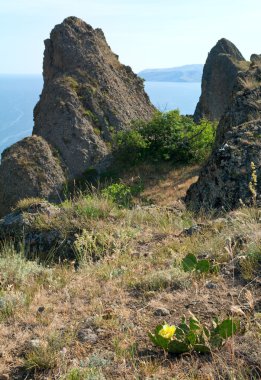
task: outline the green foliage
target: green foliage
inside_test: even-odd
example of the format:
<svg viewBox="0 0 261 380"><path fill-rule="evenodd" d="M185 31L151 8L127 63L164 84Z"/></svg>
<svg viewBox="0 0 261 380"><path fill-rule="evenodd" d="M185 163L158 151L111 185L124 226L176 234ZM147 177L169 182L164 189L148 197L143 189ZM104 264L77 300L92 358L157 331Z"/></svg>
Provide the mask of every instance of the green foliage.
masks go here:
<svg viewBox="0 0 261 380"><path fill-rule="evenodd" d="M213 272L217 271L217 265L213 265L208 259L197 259L195 255L190 253L190 254L185 255L187 256L182 260L182 266L184 271L187 272L191 272L195 271L200 273L201 274Z"/></svg>
<svg viewBox="0 0 261 380"><path fill-rule="evenodd" d="M162 348L169 353L180 354L193 351L201 353L208 353L214 348L221 348L225 342L229 337L233 336L237 329L235 322L231 319L226 319L220 322L216 319L212 321L212 328L210 329L206 326L200 323L200 322L193 314L188 321L183 317L180 324L176 327L167 325L166 323L159 325L155 328L154 333L149 332L149 338L155 345Z"/></svg>
<svg viewBox="0 0 261 380"><path fill-rule="evenodd" d="M121 131L114 135L113 148L114 152L116 156L119 161L128 162L131 164L136 164L144 160L146 157L149 146L148 142L144 138L138 128L135 128L130 130L125 131Z"/></svg>
<svg viewBox="0 0 261 380"><path fill-rule="evenodd" d="M202 120L200 124L194 123L192 117L180 115L178 110L162 113L157 111L152 120L148 122L140 121L134 123L132 129L128 131L124 131L120 132L114 136L114 153L119 160L130 164L135 164L150 158L155 161L166 160L175 160L183 163L200 162L206 158L210 152L214 141L215 133L215 124L211 123L206 120Z"/></svg>
<svg viewBox="0 0 261 380"><path fill-rule="evenodd" d="M120 183L116 183L110 185L104 189L102 191L102 195L106 198L110 199L113 202L123 207L127 207L131 206L132 200L132 191L130 187L124 184Z"/></svg>

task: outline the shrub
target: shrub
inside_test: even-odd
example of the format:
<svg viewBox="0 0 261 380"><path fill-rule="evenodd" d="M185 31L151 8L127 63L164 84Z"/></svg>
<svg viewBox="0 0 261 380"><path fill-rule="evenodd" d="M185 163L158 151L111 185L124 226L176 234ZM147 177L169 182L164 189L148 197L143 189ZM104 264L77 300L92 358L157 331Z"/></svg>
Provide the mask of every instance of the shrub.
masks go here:
<svg viewBox="0 0 261 380"><path fill-rule="evenodd" d="M131 206L132 200L132 191L130 187L124 184L120 183L116 183L111 185L102 190L102 195L120 206L127 207Z"/></svg>
<svg viewBox="0 0 261 380"><path fill-rule="evenodd" d="M118 160L131 164L143 161L149 158L155 161L164 160L175 160L183 163L196 162L200 162L206 158L210 152L215 138L215 124L203 119L200 124L196 124L190 116L181 116L178 110L163 113L157 111L152 120L148 122L140 121L133 123L132 129L128 131L120 132L114 136L114 142L113 146L115 155Z"/></svg>
<svg viewBox="0 0 261 380"><path fill-rule="evenodd" d="M145 158L147 149L149 145L147 141L144 138L141 133L138 129L135 128L130 130L118 132L114 137L114 143L113 145L116 157L121 161L126 162L130 161L131 164L135 164L141 161Z"/></svg>

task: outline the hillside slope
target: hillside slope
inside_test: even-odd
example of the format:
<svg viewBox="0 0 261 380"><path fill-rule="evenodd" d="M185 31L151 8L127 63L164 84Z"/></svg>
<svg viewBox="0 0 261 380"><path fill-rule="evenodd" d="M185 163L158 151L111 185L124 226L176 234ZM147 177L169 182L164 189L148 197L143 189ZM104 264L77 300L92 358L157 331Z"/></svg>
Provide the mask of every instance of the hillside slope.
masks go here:
<svg viewBox="0 0 261 380"><path fill-rule="evenodd" d="M0 334L1 350L0 373L2 379L58 379L62 380L101 379L173 379L200 380L229 378L232 372L234 379L259 379L261 375L260 328L261 295L258 274L260 262L260 209L243 209L210 219L203 216L194 216L184 210L181 200L190 184L196 180L198 167L186 167L174 168L169 165L139 167L124 177L124 184L137 184L143 181L144 189L140 197L135 199L136 208L122 208L99 194L81 195L65 202L59 207L39 206L39 200L24 201L19 204L15 214L17 219L21 213L28 229L35 231L31 238L40 230L51 236L57 230L66 240L76 232L74 245L75 258L59 264L58 247L48 252L49 266L25 259L21 251L19 256L11 245L2 245L0 258L1 282ZM209 327L213 317L225 318L231 316L240 321L240 330L220 349L215 349L209 354L167 355L151 343L147 334L163 321L177 325L185 314L188 318L192 313ZM207 273L185 272L182 266L182 260L189 252L218 265L217 271ZM144 206L144 197L150 200L150 204ZM51 257L58 263L50 266ZM17 223L16 232L23 227Z"/></svg>

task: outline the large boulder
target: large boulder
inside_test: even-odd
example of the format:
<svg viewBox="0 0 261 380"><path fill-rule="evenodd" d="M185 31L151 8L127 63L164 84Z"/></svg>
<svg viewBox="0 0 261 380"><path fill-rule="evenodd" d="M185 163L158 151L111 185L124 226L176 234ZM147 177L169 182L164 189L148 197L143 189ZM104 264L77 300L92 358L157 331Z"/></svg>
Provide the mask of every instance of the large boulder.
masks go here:
<svg viewBox="0 0 261 380"><path fill-rule="evenodd" d="M33 136L24 139L13 145L2 153L0 172L0 216L7 214L16 203L23 198L38 197L49 199L51 201L58 201L62 195L62 187L66 180L64 172L60 164L59 157L55 155L48 143L41 136Z"/></svg>
<svg viewBox="0 0 261 380"><path fill-rule="evenodd" d="M261 60L258 66L256 60L254 65L251 65L248 71L239 73L233 91L232 90L231 104L224 113L220 121L217 132L216 145L218 148L224 141L224 134L233 127L261 118Z"/></svg>
<svg viewBox="0 0 261 380"><path fill-rule="evenodd" d="M71 228L70 234L63 235L61 229L53 227L51 222L60 216L62 212L60 208L51 204L44 200L28 199L22 207L18 207L10 213L4 216L0 221L0 242L12 241L19 250L22 241L26 256L32 259L36 257L45 261L49 260L58 262L61 259L75 258L75 252L73 248L73 243L76 238L76 232L75 228ZM41 227L45 224L45 228Z"/></svg>
<svg viewBox="0 0 261 380"><path fill-rule="evenodd" d="M113 53L108 45L101 29L94 29L83 21L75 17L69 17L53 29L49 39L45 41L44 66L43 64L44 87L40 99L34 110L35 125L33 133L42 136L53 146L57 149L68 169L68 174L70 178L78 177L91 167L102 171L109 162L111 136L113 132L129 127L132 120L142 119L149 120L155 110L144 90L143 81L127 66L122 65L118 60L118 56Z"/></svg>
<svg viewBox="0 0 261 380"><path fill-rule="evenodd" d="M194 120L197 122L204 117L213 121L219 121L225 110L228 106L230 104L232 92L234 86L239 72L247 70L249 64L244 58L240 52L233 43L223 38L217 42L208 55L208 57L204 66L202 80L202 92L194 114Z"/></svg>
<svg viewBox="0 0 261 380"><path fill-rule="evenodd" d="M215 144L213 152L206 165L202 169L198 181L189 188L185 199L189 208L197 211L201 209L207 210L223 208L229 210L237 207L243 203L249 205L256 203L261 206L261 63L256 59L247 72L241 73L238 77L233 91L231 104L223 116L218 126ZM257 176L257 182L255 185L252 177ZM256 193L256 198L253 192L253 186Z"/></svg>
<svg viewBox="0 0 261 380"><path fill-rule="evenodd" d="M232 128L224 135L224 142L220 147L215 149L208 162L201 172L198 181L189 188L186 198L186 202L190 208L196 211L203 210L221 209L230 210L239 206L243 203L250 205L254 202L254 198L249 185L252 180L253 170L251 166L251 161L255 164L257 179L257 203L261 204L261 129L261 119L253 121Z"/></svg>

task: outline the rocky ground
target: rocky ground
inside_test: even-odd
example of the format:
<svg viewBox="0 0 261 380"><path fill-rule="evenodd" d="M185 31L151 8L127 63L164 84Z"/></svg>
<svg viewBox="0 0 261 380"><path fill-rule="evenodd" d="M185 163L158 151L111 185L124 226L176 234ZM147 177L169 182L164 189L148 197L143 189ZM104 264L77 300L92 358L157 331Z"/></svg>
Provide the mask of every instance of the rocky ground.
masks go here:
<svg viewBox="0 0 261 380"><path fill-rule="evenodd" d="M54 247L45 258L27 260L22 246L4 242L1 248L0 265L0 379L60 379L69 380L92 379L245 379L261 379L260 347L261 327L260 259L261 249L261 210L256 208L242 208L232 212L216 215L196 214L186 211L181 200L190 184L197 179L198 167L172 168L167 165L154 167L142 166L123 178L126 184L142 182L144 187L142 194L135 199L136 206L131 208L121 208L96 192L87 196L82 194L61 204L58 211L56 206L32 206L41 202L37 200L20 202L16 215L27 231L57 231L70 245L70 238L74 233L73 256L65 262L59 264L60 247ZM168 355L151 343L147 334L158 324L164 321L177 325L183 315L189 316L191 312L208 326L214 317L224 318L230 316L241 322L239 330L221 349L215 349L209 354L196 354ZM188 252L206 258L218 265L218 272L203 274L193 272L184 272L181 262ZM23 244L33 244L32 234L30 239Z"/></svg>

